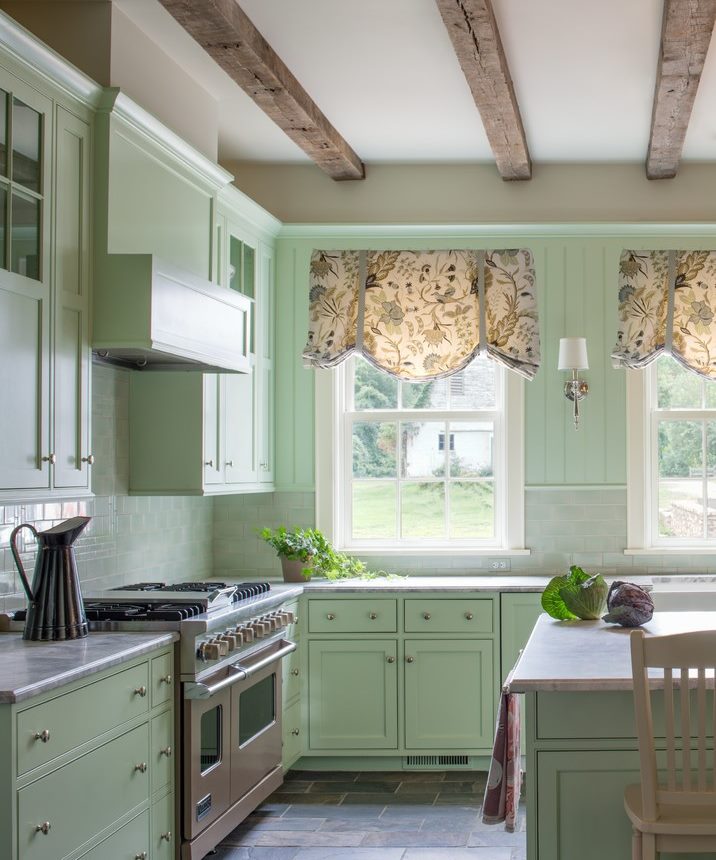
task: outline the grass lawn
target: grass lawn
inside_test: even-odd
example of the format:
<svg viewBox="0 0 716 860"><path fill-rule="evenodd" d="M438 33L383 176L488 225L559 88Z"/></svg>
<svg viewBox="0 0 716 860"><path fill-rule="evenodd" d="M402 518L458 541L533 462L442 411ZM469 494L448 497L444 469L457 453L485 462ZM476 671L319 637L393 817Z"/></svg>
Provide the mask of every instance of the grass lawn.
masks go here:
<svg viewBox="0 0 716 860"><path fill-rule="evenodd" d="M451 482L449 486L450 498L450 519L449 538L485 538L494 535L494 504L492 484L488 482ZM387 539L396 537L396 486L394 482L353 482L353 537L359 539ZM445 520L445 489L442 483L403 482L401 487L402 505L402 536L412 538L442 538L446 537Z"/></svg>

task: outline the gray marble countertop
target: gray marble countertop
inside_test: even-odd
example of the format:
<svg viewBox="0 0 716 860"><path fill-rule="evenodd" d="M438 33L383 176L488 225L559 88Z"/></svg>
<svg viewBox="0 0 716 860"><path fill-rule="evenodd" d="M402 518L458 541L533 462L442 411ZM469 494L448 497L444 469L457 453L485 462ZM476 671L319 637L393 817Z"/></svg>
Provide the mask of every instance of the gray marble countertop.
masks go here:
<svg viewBox="0 0 716 860"><path fill-rule="evenodd" d="M309 580L303 586L304 593L340 592L344 593L376 591L397 592L418 592L422 591L441 592L535 592L542 591L550 580L550 576L504 575L496 576L481 575L475 576L422 576L392 577L372 579L354 579L334 581L322 580ZM639 585L651 585L651 576L618 577L608 576L604 578L609 582L615 579L626 579Z"/></svg>
<svg viewBox="0 0 716 860"><path fill-rule="evenodd" d="M170 644L178 639L177 633L150 633L92 632L86 637L78 640L50 642L25 642L19 633L0 633L0 703L11 703L23 701L84 677L136 658Z"/></svg>
<svg viewBox="0 0 716 860"><path fill-rule="evenodd" d="M512 675L510 686L511 692L556 691L599 691L632 690L632 682L629 629L599 621L556 621L543 613L538 620ZM664 635L701 630L716 630L716 612L655 612L651 621L641 628L649 635ZM652 676L658 680L661 673L657 669Z"/></svg>

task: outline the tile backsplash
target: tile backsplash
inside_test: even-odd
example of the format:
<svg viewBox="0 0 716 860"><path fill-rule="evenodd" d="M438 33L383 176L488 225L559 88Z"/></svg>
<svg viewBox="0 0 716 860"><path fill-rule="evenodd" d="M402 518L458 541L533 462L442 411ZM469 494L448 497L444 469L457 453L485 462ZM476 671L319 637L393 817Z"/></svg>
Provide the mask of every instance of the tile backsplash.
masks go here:
<svg viewBox="0 0 716 860"><path fill-rule="evenodd" d="M18 523L29 522L39 529L48 528L60 520L79 515L92 516L92 521L77 545L78 566L83 585L89 588L104 588L140 579L158 579L172 581L209 577L212 573L213 557L212 534L213 500L200 497L167 497L128 496L128 399L129 375L127 371L96 365L93 369L93 451L96 461L92 471L94 497L69 501L0 506L0 609L11 609L25 604L25 598L8 545L9 533ZM29 573L35 561L29 551L24 557Z"/></svg>

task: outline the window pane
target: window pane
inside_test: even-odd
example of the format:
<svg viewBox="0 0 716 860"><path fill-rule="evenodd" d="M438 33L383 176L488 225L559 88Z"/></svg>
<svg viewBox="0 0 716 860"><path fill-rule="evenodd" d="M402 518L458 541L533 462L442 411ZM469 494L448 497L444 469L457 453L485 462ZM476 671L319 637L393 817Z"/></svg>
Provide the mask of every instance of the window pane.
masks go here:
<svg viewBox="0 0 716 860"><path fill-rule="evenodd" d="M486 408L494 408L496 400L496 367L494 362L484 357L479 357L469 364L464 370L448 379L450 394L450 408L454 410Z"/></svg>
<svg viewBox="0 0 716 860"><path fill-rule="evenodd" d="M659 535L665 537L682 537L703 538L703 485L701 481L676 481L670 480L659 482Z"/></svg>
<svg viewBox="0 0 716 860"><path fill-rule="evenodd" d="M492 422L450 422L449 431L455 441L450 450L450 477L491 477L493 473L493 446L494 428Z"/></svg>
<svg viewBox="0 0 716 860"><path fill-rule="evenodd" d="M31 108L18 99L13 97L12 139L13 159L12 179L30 189L39 193L41 189L41 114Z"/></svg>
<svg viewBox="0 0 716 860"><path fill-rule="evenodd" d="M8 149L7 142L7 121L8 95L4 90L0 90L0 175L7 176L7 153Z"/></svg>
<svg viewBox="0 0 716 860"><path fill-rule="evenodd" d="M708 408L716 408L716 380L707 380L704 381L705 395L705 406Z"/></svg>
<svg viewBox="0 0 716 860"><path fill-rule="evenodd" d="M660 477L675 477L692 478L703 477L703 453L702 422L694 421L661 421L658 427L658 461Z"/></svg>
<svg viewBox="0 0 716 860"><path fill-rule="evenodd" d="M276 721L276 674L274 673L253 684L247 689L240 693L239 698L238 728L239 746L243 746L249 741Z"/></svg>
<svg viewBox="0 0 716 860"><path fill-rule="evenodd" d="M0 188L0 268L6 268L6 245L7 227L6 223L7 213L7 192L4 188Z"/></svg>
<svg viewBox="0 0 716 860"><path fill-rule="evenodd" d="M12 204L11 271L35 279L39 279L40 209L40 201L12 193Z"/></svg>
<svg viewBox="0 0 716 860"><path fill-rule="evenodd" d="M241 293L242 255L242 243L235 235L230 235L229 240L229 288Z"/></svg>
<svg viewBox="0 0 716 860"><path fill-rule="evenodd" d="M378 370L368 362L358 357L354 363L354 404L356 410L381 409L396 409L398 404L398 381L386 373Z"/></svg>
<svg viewBox="0 0 716 860"><path fill-rule="evenodd" d="M222 721L223 715L221 705L202 713L200 725L200 740L201 744L200 759L201 773L205 773L220 762L222 757L221 741L222 737Z"/></svg>
<svg viewBox="0 0 716 860"><path fill-rule="evenodd" d="M716 481L708 481L707 516L707 538L711 539L716 538Z"/></svg>
<svg viewBox="0 0 716 860"><path fill-rule="evenodd" d="M686 370L670 356L661 356L657 362L657 378L658 406L663 409L672 408L701 408L701 380L699 376Z"/></svg>
<svg viewBox="0 0 716 860"><path fill-rule="evenodd" d="M401 476L410 478L423 477L444 477L446 464L445 450L446 440L446 427L445 422L401 422L401 453L402 461Z"/></svg>
<svg viewBox="0 0 716 860"><path fill-rule="evenodd" d="M444 379L421 383L401 383L402 409L443 409L447 407L447 390L448 380Z"/></svg>
<svg viewBox="0 0 716 860"><path fill-rule="evenodd" d="M356 539L387 539L396 538L396 482L386 482L372 481L370 482L354 482L352 489L352 536Z"/></svg>
<svg viewBox="0 0 716 860"><path fill-rule="evenodd" d="M492 482L451 482L449 486L450 497L449 534L451 538L486 538L494 536L494 487Z"/></svg>
<svg viewBox="0 0 716 860"><path fill-rule="evenodd" d="M243 263L242 286L242 292L250 298L254 298L255 294L255 250L247 244L243 244Z"/></svg>
<svg viewBox="0 0 716 860"><path fill-rule="evenodd" d="M377 477L397 477L396 451L397 425L391 422L358 422L353 425L353 475L360 478Z"/></svg>
<svg viewBox="0 0 716 860"><path fill-rule="evenodd" d="M401 484L401 533L404 538L445 538L445 486L443 482L421 483L414 482Z"/></svg>

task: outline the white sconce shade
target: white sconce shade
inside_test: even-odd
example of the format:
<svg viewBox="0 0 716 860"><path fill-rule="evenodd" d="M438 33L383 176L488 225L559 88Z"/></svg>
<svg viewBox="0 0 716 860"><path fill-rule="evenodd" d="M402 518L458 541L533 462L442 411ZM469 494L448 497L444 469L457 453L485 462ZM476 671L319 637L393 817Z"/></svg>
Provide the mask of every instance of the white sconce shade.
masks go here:
<svg viewBox="0 0 716 860"><path fill-rule="evenodd" d="M587 351L586 338L582 337L566 337L560 339L559 348L558 370L585 370L589 369Z"/></svg>

